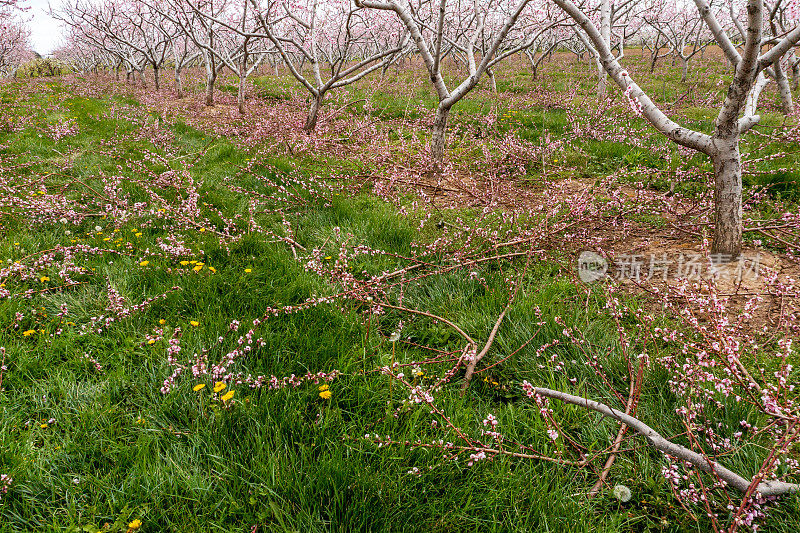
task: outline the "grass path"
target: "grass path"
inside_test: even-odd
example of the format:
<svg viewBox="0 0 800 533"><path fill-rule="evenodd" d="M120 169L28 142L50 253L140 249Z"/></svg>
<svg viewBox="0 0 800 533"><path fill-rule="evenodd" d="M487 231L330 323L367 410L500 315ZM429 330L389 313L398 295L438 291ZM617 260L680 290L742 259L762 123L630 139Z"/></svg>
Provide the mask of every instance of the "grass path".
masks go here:
<svg viewBox="0 0 800 533"><path fill-rule="evenodd" d="M181 362L207 349L211 364L237 347L237 339L270 309L337 293L338 286L308 271L285 239L288 221L294 240L324 263L335 263L343 243L361 244L390 254L361 256L349 270L377 274L399 268L420 236L414 216L402 217L391 203L312 179L319 171L294 160L246 150L180 122L166 123L131 99L77 97L57 81L46 86L0 85L4 105L18 113L24 129L0 134L0 179L4 185L0 240L7 296L0 301L0 345L7 349L0 396L0 470L15 480L0 502L0 531L97 531L126 531L129 521L142 519L142 531L268 531L704 531L679 509L661 475L661 456L643 448L617 461L611 480L632 487L634 501L623 505L606 494L592 501L583 496L597 475L536 461L501 458L471 466L443 458L443 453L404 445L377 447L363 436L369 432L401 441L441 439L425 406L397 411L407 396L376 370L383 365L428 357L416 344L451 351L459 349L459 338L443 325L390 312L367 320L360 305L346 300L269 318L255 329L253 349L228 370L275 377L337 371L326 400L315 382L271 390L232 383L233 399L223 403L208 376L180 375L168 395L160 391L171 371L166 352L180 327ZM600 293L581 294L556 262L541 261L524 273L521 291L495 344L498 361L533 337L531 347L479 377L464 398L456 385L439 396L440 405L456 422L479 433L480 421L493 412L507 435L555 453L564 442L549 440L538 410L519 390L519 380L530 379L556 388L569 386L564 375L543 364L535 349L557 338L564 326L583 330L614 376L625 377L617 338ZM404 305L451 318L482 343L509 298L504 276L522 274L519 263L497 262L476 273L484 282L455 273L427 278L404 294ZM613 441L617 426L570 406L553 406L565 428L598 450ZM676 401L663 385L666 377L655 373L639 414L679 433L670 416ZM795 504L772 513L769 531L792 531L800 519ZM569 372L589 391L594 387L592 372L579 363ZM54 141L54 126L74 124L78 132ZM749 465L753 451L741 450L731 462ZM39 261L59 245L75 251ZM388 339L403 318L403 343ZM581 356L570 346L559 349L566 360ZM734 404L726 414L733 421L745 416ZM433 365L423 373L431 376L447 365ZM234 319L242 323L240 332L230 332ZM191 223L181 217L196 207Z"/></svg>

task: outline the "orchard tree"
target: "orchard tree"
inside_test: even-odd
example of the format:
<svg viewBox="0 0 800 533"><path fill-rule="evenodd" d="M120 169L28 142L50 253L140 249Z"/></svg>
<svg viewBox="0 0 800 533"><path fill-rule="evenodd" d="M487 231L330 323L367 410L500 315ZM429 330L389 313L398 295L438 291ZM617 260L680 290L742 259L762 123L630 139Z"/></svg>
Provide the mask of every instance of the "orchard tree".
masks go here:
<svg viewBox="0 0 800 533"><path fill-rule="evenodd" d="M214 91L218 74L226 64L217 58L222 52L217 48L226 44L220 43L219 34L226 29L216 21L218 16L224 16L229 4L226 0L203 0L199 2L190 4L188 0L166 0L162 2L155 1L150 4L153 9L182 30L183 34L189 38L198 50L204 67L206 78L205 96L204 100L206 106L214 106Z"/></svg>
<svg viewBox="0 0 800 533"><path fill-rule="evenodd" d="M173 65L173 72L177 98L183 98L184 92L182 74L183 70L201 56L201 52L194 44L194 42L186 32L181 27L165 16L165 24L161 28L169 40L171 54Z"/></svg>
<svg viewBox="0 0 800 533"><path fill-rule="evenodd" d="M770 1L765 0L765 35L762 40L763 46L771 46L777 43L792 27L796 26L799 20L796 1L774 0ZM786 73L786 67L793 71L797 80L797 74L798 62L793 49L775 59L771 66L765 69L762 74L774 80L777 85L783 112L788 115L792 113L794 109L793 99L790 85ZM737 16L731 16L732 20L743 39L745 31Z"/></svg>
<svg viewBox="0 0 800 533"><path fill-rule="evenodd" d="M18 13L28 9L21 0L0 0L0 24L10 19Z"/></svg>
<svg viewBox="0 0 800 533"><path fill-rule="evenodd" d="M380 69L384 69L402 54L408 43L407 33L390 19L351 3L351 0L249 0L262 33L242 34L253 37L265 37L272 43L292 75L312 96L312 105L303 129L307 132L315 130L323 100L328 92L351 84ZM302 72L305 61L311 65L312 77L307 76ZM294 63L300 58L299 65Z"/></svg>
<svg viewBox="0 0 800 533"><path fill-rule="evenodd" d="M527 42L505 48L506 39L527 6L531 4L540 9L544 6L533 0L520 0L512 7L490 0L456 1L440 0L437 4L424 0L355 0L357 6L394 13L407 29L423 61L439 101L434 120L430 154L436 166L440 167L443 160L449 114L453 106L477 86L483 74L500 61L527 48ZM455 52L464 54L470 74L454 88L448 88L442 72L442 60L446 55Z"/></svg>
<svg viewBox="0 0 800 533"><path fill-rule="evenodd" d="M714 40L711 36L698 11L681 0L656 0L642 17L656 33L678 61L681 67L681 82L687 81L690 60L696 55L703 52ZM658 56L657 49L653 58L653 68Z"/></svg>
<svg viewBox="0 0 800 533"><path fill-rule="evenodd" d="M20 63L28 59L31 55L29 42L30 32L26 25L16 16L25 9L19 0L0 0L0 77L5 77L13 75Z"/></svg>
<svg viewBox="0 0 800 533"><path fill-rule="evenodd" d="M117 16L119 7L109 0L97 3L86 0L75 0L75 2L66 2L56 9L50 8L50 15L67 25L72 30L72 38L82 42L89 47L93 47L115 56L126 69L127 75L126 79L130 80L137 72L140 76L140 80L144 83L144 71L148 63L148 57L142 53L143 42L133 47L131 41L134 37L135 32L132 27L126 26L127 17Z"/></svg>
<svg viewBox="0 0 800 533"><path fill-rule="evenodd" d="M158 13L145 4L137 0L131 0L124 2L108 2L104 8L109 12L108 16L114 25L111 29L113 33L112 38L137 51L152 68L155 90L160 91L160 72L168 57L170 40L174 36L165 30L167 21Z"/></svg>
<svg viewBox="0 0 800 533"><path fill-rule="evenodd" d="M115 71L117 75L117 80L119 74L118 70L121 65L121 61L116 57L111 54L93 46L87 46L75 32L70 30L68 34L64 37L60 45L50 53L50 57L67 66L74 71L81 73L97 73L101 68L109 72Z"/></svg>
<svg viewBox="0 0 800 533"><path fill-rule="evenodd" d="M266 39L254 35L256 20L248 10L249 0L242 0L237 3L220 4L218 10L203 9L203 4L195 3L191 0L187 0L177 5L187 6L193 11L197 18L200 35L211 35L211 39L194 39L195 44L208 56L212 56L222 65L229 68L239 79L237 97L239 114L245 114L245 94L246 80L260 65L270 51L265 45ZM187 13L183 12L183 18L177 20L188 20ZM196 36L196 32L190 32L189 36Z"/></svg>
<svg viewBox="0 0 800 533"><path fill-rule="evenodd" d="M625 42L634 36L641 27L641 21L637 18L642 6L641 2L634 0L622 0L617 2L610 0L593 0L582 3L587 13L591 15L595 25L599 27L599 34L605 47L612 51L617 50L615 56L618 61L624 57L624 48ZM608 76L602 63L601 55L595 43L580 29L575 28L576 35L582 42L584 46L594 56L597 70L597 99L605 99L607 95L607 80Z"/></svg>
<svg viewBox="0 0 800 533"><path fill-rule="evenodd" d="M539 3L538 5L532 4L529 8L524 10L511 30L501 48L499 53L503 54L507 50L521 50L527 58L531 67L532 78L536 79L542 61L550 57L557 48L573 37L573 24L564 24L569 18L558 12L551 6ZM489 39L496 34L497 28L487 31L485 27L480 42L481 42L480 54L484 56L490 44ZM490 77L494 92L496 92L495 76L491 68L487 68L487 73ZM458 55L463 55L455 46L452 52ZM494 23L502 23L502 19L496 18ZM463 63L468 64L468 57Z"/></svg>
<svg viewBox="0 0 800 533"><path fill-rule="evenodd" d="M760 75L794 47L800 39L800 27L795 26L780 36L775 36L771 47L766 50L762 47L764 36L764 3L760 0L748 0L746 6L747 19L742 25L745 37L741 53L722 26L706 0L693 0L699 13L707 27L733 67L733 76L713 128L713 133L709 134L691 130L674 122L654 103L615 58L604 36L584 11L570 0L551 0L575 20L591 41L599 54L603 67L648 121L660 132L676 143L703 153L711 158L714 168L714 220L715 224L712 252L723 261L739 258L742 246L742 171L739 147L741 136L759 122L759 116L755 114L755 105L746 109L748 96Z"/></svg>
<svg viewBox="0 0 800 533"><path fill-rule="evenodd" d="M19 65L33 56L29 45L30 32L26 25L18 20L9 18L5 20L0 19L0 77L10 77L14 75Z"/></svg>

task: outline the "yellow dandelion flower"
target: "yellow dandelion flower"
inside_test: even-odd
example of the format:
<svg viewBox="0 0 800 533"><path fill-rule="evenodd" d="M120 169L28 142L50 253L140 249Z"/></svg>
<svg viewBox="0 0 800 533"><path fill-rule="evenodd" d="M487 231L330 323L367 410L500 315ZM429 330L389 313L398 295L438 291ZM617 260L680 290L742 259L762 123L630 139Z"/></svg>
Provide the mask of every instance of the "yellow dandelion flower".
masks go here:
<svg viewBox="0 0 800 533"><path fill-rule="evenodd" d="M142 521L140 519L136 519L134 520L128 524L128 528L131 530L135 530L139 529L142 525Z"/></svg>
<svg viewBox="0 0 800 533"><path fill-rule="evenodd" d="M134 236L138 237L142 237L143 234L140 232L138 232L134 234L136 235Z"/></svg>
<svg viewBox="0 0 800 533"><path fill-rule="evenodd" d="M109 241L112 239L109 237L107 237L102 240L105 242Z"/></svg>
<svg viewBox="0 0 800 533"><path fill-rule="evenodd" d="M234 390L231 390L220 398L224 402L230 401L233 397L235 392Z"/></svg>
<svg viewBox="0 0 800 533"><path fill-rule="evenodd" d="M40 279L40 282L45 282L50 281L50 278L46 276L42 276Z"/></svg>
<svg viewBox="0 0 800 533"><path fill-rule="evenodd" d="M193 387L193 391L197 392L198 391L202 390L206 385L203 383L196 385Z"/></svg>
<svg viewBox="0 0 800 533"><path fill-rule="evenodd" d="M36 330L32 329L31 329L23 332L23 335L27 337L28 336L34 335L36 332Z"/></svg>
<svg viewBox="0 0 800 533"><path fill-rule="evenodd" d="M215 383L213 390L216 393L218 393L225 389L227 386L225 383L220 381Z"/></svg>
<svg viewBox="0 0 800 533"><path fill-rule="evenodd" d="M143 267L145 267L149 265L149 261L147 260L145 260L139 263L139 265Z"/></svg>
<svg viewBox="0 0 800 533"><path fill-rule="evenodd" d="M251 273L252 271L252 269L248 268L244 269L244 272L247 273Z"/></svg>
<svg viewBox="0 0 800 533"><path fill-rule="evenodd" d="M41 429L45 429L48 428L48 424L46 423L42 423L40 426Z"/></svg>
<svg viewBox="0 0 800 533"><path fill-rule="evenodd" d="M214 268L216 267L208 267L209 269L212 273L216 273L218 271Z"/></svg>
<svg viewBox="0 0 800 533"><path fill-rule="evenodd" d="M164 325L166 323L165 319L160 319L159 322L160 325Z"/></svg>
<svg viewBox="0 0 800 533"><path fill-rule="evenodd" d="M198 264L197 266L193 267L193 269L195 272L199 272L200 271L203 269L203 266Z"/></svg>
<svg viewBox="0 0 800 533"><path fill-rule="evenodd" d="M331 260L332 258L331 256L327 256L326 255L325 260Z"/></svg>
<svg viewBox="0 0 800 533"><path fill-rule="evenodd" d="M330 390L326 390L321 392L320 391L319 395L321 398L325 400L329 400L332 396L332 392Z"/></svg>
<svg viewBox="0 0 800 533"><path fill-rule="evenodd" d="M197 327L201 324L197 321L195 320L191 320L193 321L190 321L190 325L195 326L193 327Z"/></svg>
<svg viewBox="0 0 800 533"><path fill-rule="evenodd" d="M150 339L149 341L148 339L148 344L151 345L155 344L156 341L154 339Z"/></svg>
<svg viewBox="0 0 800 533"><path fill-rule="evenodd" d="M324 391L329 390L329 385L325 384L319 386L318 390L320 391Z"/></svg>
<svg viewBox="0 0 800 533"><path fill-rule="evenodd" d="M180 264L182 266L186 266L190 264L190 262L188 261L181 261Z"/></svg>
<svg viewBox="0 0 800 533"><path fill-rule="evenodd" d="M203 233L204 232L207 230L204 228L200 228L199 232Z"/></svg>
<svg viewBox="0 0 800 533"><path fill-rule="evenodd" d="M193 260L188 263L192 264L193 264L193 265L198 263L198 261L197 260Z"/></svg>

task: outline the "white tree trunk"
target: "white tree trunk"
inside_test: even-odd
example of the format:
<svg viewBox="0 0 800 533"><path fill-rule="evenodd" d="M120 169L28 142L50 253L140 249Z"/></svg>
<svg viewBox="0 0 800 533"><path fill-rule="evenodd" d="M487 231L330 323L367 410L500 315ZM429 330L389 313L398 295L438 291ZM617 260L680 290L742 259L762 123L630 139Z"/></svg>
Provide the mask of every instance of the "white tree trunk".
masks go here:
<svg viewBox="0 0 800 533"><path fill-rule="evenodd" d="M450 107L443 107L441 104L437 109L433 129L431 143L431 156L437 166L441 166L444 158L444 151L446 144L447 125L450 109Z"/></svg>
<svg viewBox="0 0 800 533"><path fill-rule="evenodd" d="M715 136L712 142L714 149L711 157L714 166L715 182L714 217L715 227L712 246L712 254L716 254L720 262L728 262L739 257L741 253L742 241L742 174L738 134L726 140Z"/></svg>
<svg viewBox="0 0 800 533"><path fill-rule="evenodd" d="M601 6L601 22L600 33L603 41L608 48L611 49L611 13L610 0L603 0ZM603 64L598 53L596 62L597 66L598 81L597 90L597 95L599 100L605 99L607 95L607 82L608 76Z"/></svg>
<svg viewBox="0 0 800 533"><path fill-rule="evenodd" d="M787 115L791 114L793 111L793 100L790 85L784 70L783 70L780 59L774 62L773 68L775 75L775 80L778 86L783 113Z"/></svg>
<svg viewBox="0 0 800 533"><path fill-rule="evenodd" d="M318 96L314 99L305 124L304 127L304 131L307 133L311 133L316 127L318 120L319 113L325 94L321 91Z"/></svg>
<svg viewBox="0 0 800 533"><path fill-rule="evenodd" d="M606 98L607 94L607 74L600 59L596 57L597 77L597 94L598 100L602 100Z"/></svg>
<svg viewBox="0 0 800 533"><path fill-rule="evenodd" d="M492 93L497 94L498 91L497 88L496 78L493 70L491 69L487 69L487 74L489 77Z"/></svg>
<svg viewBox="0 0 800 533"><path fill-rule="evenodd" d="M214 89L216 77L216 69L210 69L210 72L207 72L207 76L205 94L205 106L214 106Z"/></svg>
<svg viewBox="0 0 800 533"><path fill-rule="evenodd" d="M183 98L184 94L183 93L183 88L181 74L181 69L176 67L174 74L175 85L176 87L177 98Z"/></svg>
<svg viewBox="0 0 800 533"><path fill-rule="evenodd" d="M763 90L769 82L769 78L762 72L757 75L756 80L747 96L744 113L745 116L752 116L756 114L757 106L760 95Z"/></svg>
<svg viewBox="0 0 800 533"><path fill-rule="evenodd" d="M239 79L237 95L237 100L238 110L241 115L245 115L245 89L246 79L244 75L240 75Z"/></svg>

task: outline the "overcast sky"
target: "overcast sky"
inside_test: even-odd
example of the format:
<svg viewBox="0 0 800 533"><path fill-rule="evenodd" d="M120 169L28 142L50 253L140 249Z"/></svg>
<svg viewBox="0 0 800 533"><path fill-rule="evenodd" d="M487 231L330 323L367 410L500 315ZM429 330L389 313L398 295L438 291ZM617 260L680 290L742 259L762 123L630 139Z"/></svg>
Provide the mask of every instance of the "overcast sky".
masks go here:
<svg viewBox="0 0 800 533"><path fill-rule="evenodd" d="M43 55L50 53L60 42L63 33L59 22L47 15L48 7L48 0L25 0L23 4L31 8L28 12L23 15L28 22L31 30L31 43L34 50ZM53 0L53 5L58 5L59 0Z"/></svg>

